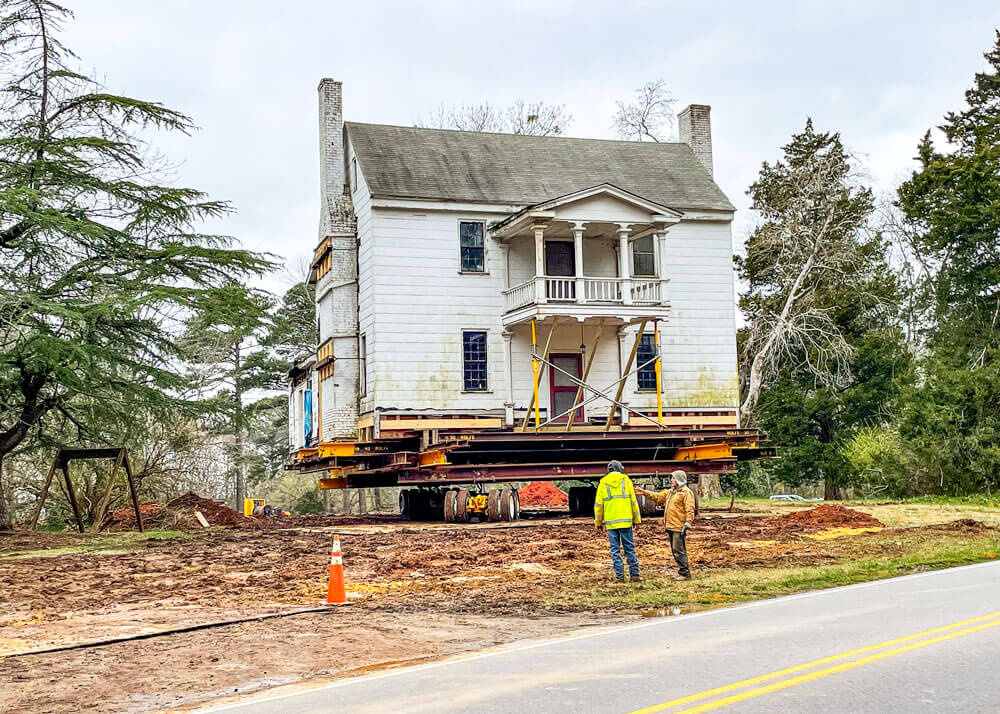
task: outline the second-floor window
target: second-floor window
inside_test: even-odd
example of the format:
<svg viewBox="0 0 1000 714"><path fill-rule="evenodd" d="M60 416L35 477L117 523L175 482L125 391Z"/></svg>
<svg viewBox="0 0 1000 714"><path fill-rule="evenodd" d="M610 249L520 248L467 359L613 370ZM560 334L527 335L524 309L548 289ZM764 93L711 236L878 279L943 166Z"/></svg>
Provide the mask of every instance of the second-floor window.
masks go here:
<svg viewBox="0 0 1000 714"><path fill-rule="evenodd" d="M632 242L633 272L634 276L652 277L656 275L656 271L654 249L653 243L654 239L654 235L649 235Z"/></svg>
<svg viewBox="0 0 1000 714"><path fill-rule="evenodd" d="M485 227L483 222L459 221L461 272L480 273L485 272L485 250L484 239Z"/></svg>
<svg viewBox="0 0 1000 714"><path fill-rule="evenodd" d="M463 336L463 382L465 391L487 391L487 333L483 331L464 331Z"/></svg>
<svg viewBox="0 0 1000 714"><path fill-rule="evenodd" d="M655 362L650 361L654 357L656 348L653 334L644 334L641 339L640 345L637 354L638 365L640 366L637 375L638 389L643 390L656 390L656 383Z"/></svg>

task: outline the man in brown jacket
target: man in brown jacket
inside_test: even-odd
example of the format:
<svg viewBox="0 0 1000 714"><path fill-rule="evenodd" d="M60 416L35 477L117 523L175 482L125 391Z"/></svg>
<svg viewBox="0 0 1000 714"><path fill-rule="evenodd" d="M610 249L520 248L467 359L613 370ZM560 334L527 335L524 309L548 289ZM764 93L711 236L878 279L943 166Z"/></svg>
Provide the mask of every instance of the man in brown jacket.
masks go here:
<svg viewBox="0 0 1000 714"><path fill-rule="evenodd" d="M688 488L686 471L676 470L671 473L671 489L660 493L652 492L636 486L635 491L646 496L659 505L665 505L664 518L664 526L670 537L672 552L678 567L678 575L674 576L677 580L689 580L691 576L686 548L686 533L690 528L695 515L695 501L693 492Z"/></svg>

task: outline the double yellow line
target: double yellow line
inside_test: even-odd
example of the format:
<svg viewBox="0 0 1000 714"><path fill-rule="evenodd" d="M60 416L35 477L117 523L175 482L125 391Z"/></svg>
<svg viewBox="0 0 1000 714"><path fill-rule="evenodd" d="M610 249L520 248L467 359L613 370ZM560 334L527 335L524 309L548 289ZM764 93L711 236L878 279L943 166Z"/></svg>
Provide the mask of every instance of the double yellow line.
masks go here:
<svg viewBox="0 0 1000 714"><path fill-rule="evenodd" d="M849 670L896 655L994 627L1000 626L1000 611L996 612L826 657L668 701L632 712L632 714L645 714L664 711L776 679L781 680L735 694L716 699L682 710L677 714L692 714L709 711ZM785 679L779 678L835 662L841 663L821 669ZM893 648L855 659L849 659L888 647Z"/></svg>

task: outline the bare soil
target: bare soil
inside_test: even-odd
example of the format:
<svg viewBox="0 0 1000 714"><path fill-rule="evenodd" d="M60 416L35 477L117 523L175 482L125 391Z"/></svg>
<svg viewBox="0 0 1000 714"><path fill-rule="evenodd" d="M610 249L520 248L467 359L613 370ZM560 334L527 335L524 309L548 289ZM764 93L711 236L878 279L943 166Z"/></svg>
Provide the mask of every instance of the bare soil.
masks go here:
<svg viewBox="0 0 1000 714"><path fill-rule="evenodd" d="M260 519L285 522L285 527L199 527L179 538L136 540L136 534L88 535L20 532L0 537L0 679L15 686L0 689L0 710L65 711L138 711L199 701L223 694L399 661L433 657L624 617L621 611L585 612L555 595L568 586L594 589L611 574L605 536L586 519L551 519L510 524L416 524L389 518L350 519L322 516ZM706 514L689 534L689 551L695 571L825 563L865 553L866 534L822 542L805 536L834 528L869 528L881 525L869 515L826 504L817 509L774 516ZM332 533L342 536L348 595L356 603L347 610L293 616L51 654L24 654L52 647L81 644L317 606L325 596ZM669 542L658 521L642 524L636 537L645 575L654 577L672 570ZM985 528L973 520L923 528L928 531L949 530L973 537Z"/></svg>

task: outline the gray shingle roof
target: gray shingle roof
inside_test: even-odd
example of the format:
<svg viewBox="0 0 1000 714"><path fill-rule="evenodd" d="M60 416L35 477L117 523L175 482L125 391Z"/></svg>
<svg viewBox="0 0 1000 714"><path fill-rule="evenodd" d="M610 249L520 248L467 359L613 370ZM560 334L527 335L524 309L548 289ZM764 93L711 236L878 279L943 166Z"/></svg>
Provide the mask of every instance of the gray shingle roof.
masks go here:
<svg viewBox="0 0 1000 714"><path fill-rule="evenodd" d="M607 182L652 201L679 210L735 210L687 144L619 141L470 132L346 122L346 128L372 195L383 197L433 199L523 205L531 205Z"/></svg>

